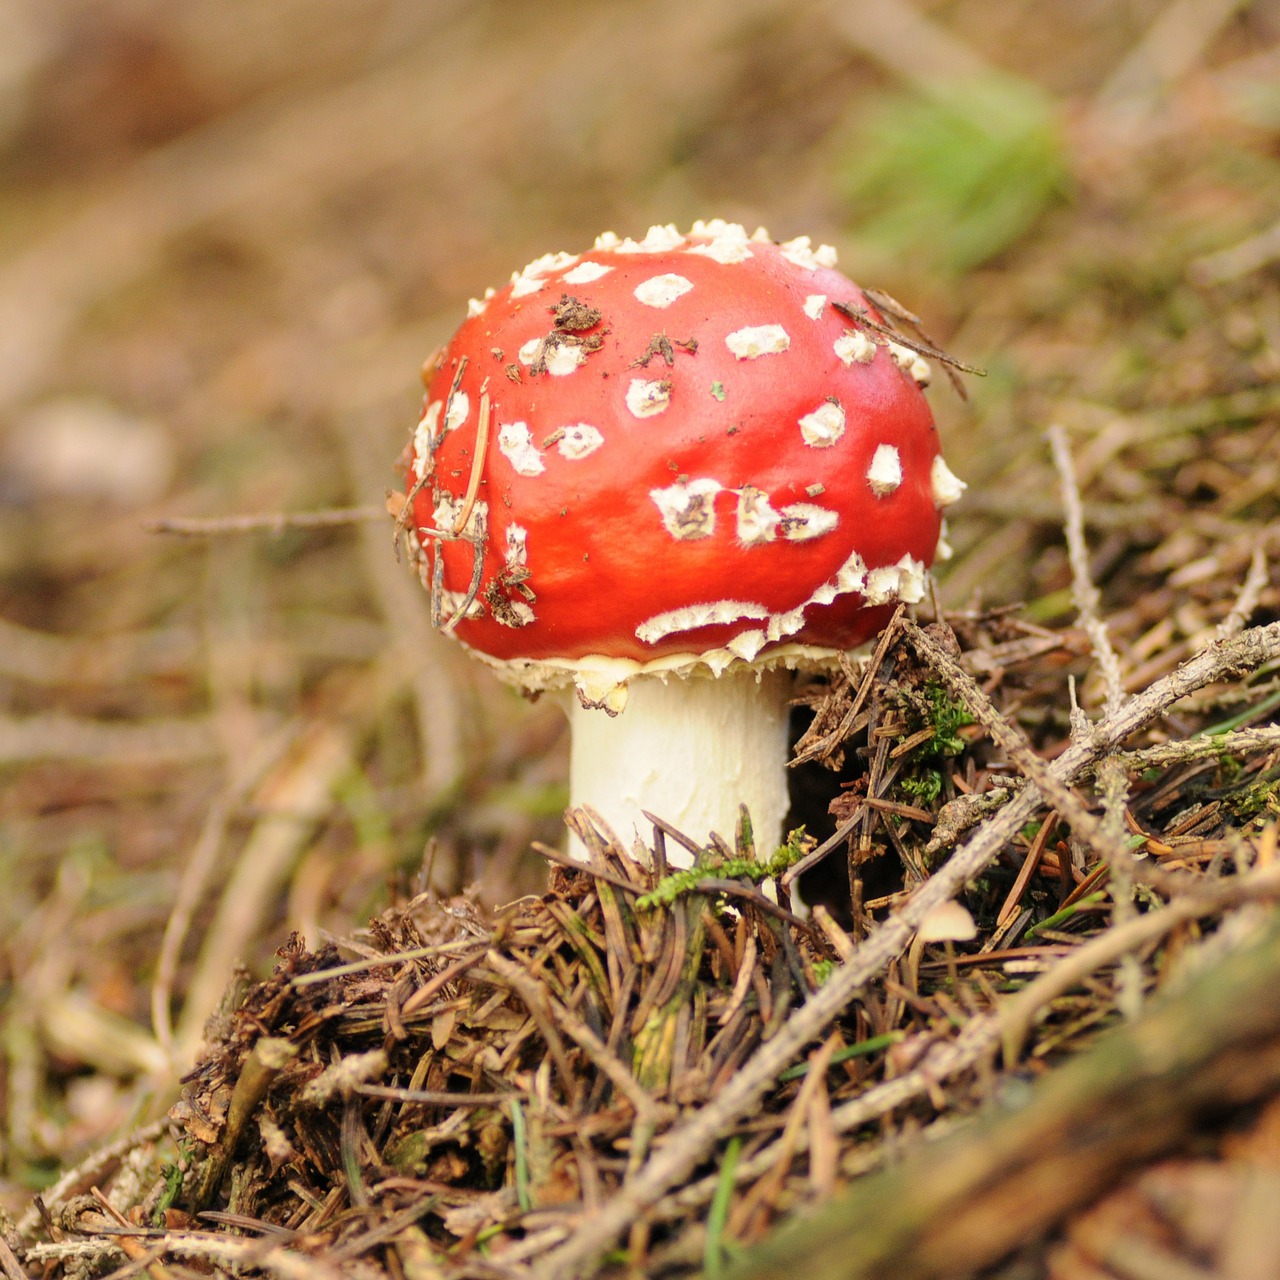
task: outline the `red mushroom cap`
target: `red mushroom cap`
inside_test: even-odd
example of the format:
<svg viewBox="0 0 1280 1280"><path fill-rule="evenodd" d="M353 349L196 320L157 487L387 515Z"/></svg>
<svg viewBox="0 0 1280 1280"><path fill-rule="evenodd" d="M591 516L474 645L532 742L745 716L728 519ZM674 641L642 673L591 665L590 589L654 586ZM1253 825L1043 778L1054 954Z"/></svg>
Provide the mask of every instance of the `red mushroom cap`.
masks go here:
<svg viewBox="0 0 1280 1280"><path fill-rule="evenodd" d="M408 480L425 584L433 586L438 619L467 645L500 662L571 670L594 659L726 662L771 657L799 645L834 651L854 646L880 630L897 601L918 601L939 541L942 510L963 488L942 463L937 432L921 387L929 375L923 359L854 319L860 310L881 321L860 289L834 269L834 251L803 238L780 245L717 220L683 235L659 226L638 242L602 235L590 253L541 258L478 303L427 371L424 415L415 436Z"/></svg>

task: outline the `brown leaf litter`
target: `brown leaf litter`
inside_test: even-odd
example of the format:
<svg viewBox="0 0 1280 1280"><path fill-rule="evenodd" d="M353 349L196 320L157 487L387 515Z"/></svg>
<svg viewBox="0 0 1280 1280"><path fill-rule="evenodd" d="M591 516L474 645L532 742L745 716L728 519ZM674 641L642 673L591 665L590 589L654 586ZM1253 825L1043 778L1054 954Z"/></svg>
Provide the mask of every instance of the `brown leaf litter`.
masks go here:
<svg viewBox="0 0 1280 1280"><path fill-rule="evenodd" d="M779 862L776 901L759 890L749 827L698 852L694 871L666 874L666 843L685 838L659 822L650 871L579 811L570 818L592 854L589 868L553 864L550 890L488 914L471 899L420 895L379 916L359 938L311 951L292 938L271 978L242 992L210 1023L205 1054L164 1125L61 1181L22 1232L18 1256L51 1277L132 1261L165 1270L174 1259L270 1275L568 1275L592 1272L620 1234L628 1267L650 1274L686 1274L890 1160L898 1149L949 1130L992 1095L1005 1070L1032 1076L1146 1003L1185 966L1248 935L1250 905L1276 896L1277 734L1273 727L1213 724L1217 706L1249 691L1264 712L1280 647L1280 623L1239 632L1068 740L1029 714L1037 687L1054 681L1080 646L996 611L921 627L899 618L862 669L852 663L814 690L810 748L831 764L857 762L833 807L841 826L823 846L797 835ZM791 894L801 870L839 855L853 899L806 879L827 901L799 920ZM1172 743L1134 737L1197 689L1203 733ZM1101 788L1107 768L1120 769L1122 787ZM1049 740L1032 749L1024 728Z"/></svg>

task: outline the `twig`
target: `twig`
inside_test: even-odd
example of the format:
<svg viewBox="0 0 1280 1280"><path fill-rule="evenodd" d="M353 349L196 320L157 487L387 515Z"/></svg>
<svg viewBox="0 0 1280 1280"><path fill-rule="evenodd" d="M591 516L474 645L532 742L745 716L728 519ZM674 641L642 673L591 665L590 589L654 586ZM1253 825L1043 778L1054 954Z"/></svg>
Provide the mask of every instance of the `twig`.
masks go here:
<svg viewBox="0 0 1280 1280"><path fill-rule="evenodd" d="M994 1012L971 1019L956 1039L936 1045L912 1071L873 1087L833 1112L834 1129L842 1134L878 1119L980 1061L998 1041L1003 1044L1007 1066L1015 1065L1028 1026L1039 1010L1093 972L1176 929L1185 922L1215 914L1230 907L1280 893L1280 866L1280 862L1259 873L1196 892L1082 943L1017 994L1002 1002ZM739 1168L739 1180L751 1179L772 1167L775 1151L771 1144ZM846 961L853 954L841 952ZM1280 743L1280 728L1274 735Z"/></svg>
<svg viewBox="0 0 1280 1280"><path fill-rule="evenodd" d="M547 860L580 874L588 875L595 879L605 882L635 897L643 895L646 891L644 887L634 883L622 876L590 863L585 863L560 852L542 842L534 841L531 845L532 849Z"/></svg>
<svg viewBox="0 0 1280 1280"><path fill-rule="evenodd" d="M261 1037L244 1060L232 1092L225 1123L216 1145L212 1148L191 1197L195 1210L203 1209L212 1198L256 1108L277 1076L297 1055L298 1049L287 1040L277 1037Z"/></svg>
<svg viewBox="0 0 1280 1280"><path fill-rule="evenodd" d="M1262 546L1257 546L1253 551L1247 573L1231 610L1219 624L1216 631L1216 639L1221 640L1228 639L1241 631L1258 606L1263 589L1267 586L1269 578L1268 564Z"/></svg>
<svg viewBox="0 0 1280 1280"><path fill-rule="evenodd" d="M480 394L477 426L472 467L463 502L456 516L452 531L455 537L461 536L466 528L476 501L483 474L490 436L490 403L488 393L482 390ZM462 365L460 361L459 374L460 379Z"/></svg>
<svg viewBox="0 0 1280 1280"><path fill-rule="evenodd" d="M1117 753L1115 759L1121 761L1128 770L1133 771L1208 758L1246 754L1280 748L1280 726L1270 725L1244 729L1221 734L1202 736L1180 741L1172 741L1137 750Z"/></svg>
<svg viewBox="0 0 1280 1280"><path fill-rule="evenodd" d="M946 366L976 376L985 376L985 370L968 364L952 356L922 339L909 336L896 329L873 320L865 308L833 300L831 307L858 325L865 327L890 341L905 347L917 354L937 360Z"/></svg>
<svg viewBox="0 0 1280 1280"><path fill-rule="evenodd" d="M478 954L482 954L486 944L482 939L468 938L449 943L433 944L375 956L365 959L293 976L289 984L297 989L322 983L387 966L402 967L406 962L422 959L432 959L457 952L479 949Z"/></svg>
<svg viewBox="0 0 1280 1280"><path fill-rule="evenodd" d="M474 514L473 524L474 532L471 536L473 547L473 559L472 576L465 596L451 616L440 629L443 635L451 634L461 620L467 615L479 592L483 576L484 558L487 546L487 519L483 509L477 509ZM442 562L442 550L437 546L435 553L437 563Z"/></svg>
<svg viewBox="0 0 1280 1280"><path fill-rule="evenodd" d="M1080 838L1093 845L1108 862L1128 862L1133 859L1122 839L1107 831L1069 784L1036 753L1020 730L1002 716L977 684L926 630L912 625L905 630L906 639L935 669L977 722L983 726L1012 762L1058 811L1062 818ZM1107 719L1115 720L1124 708L1117 708Z"/></svg>
<svg viewBox="0 0 1280 1280"><path fill-rule="evenodd" d="M772 1039L762 1044L704 1109L670 1132L664 1144L638 1173L564 1244L542 1259L543 1276L563 1280L580 1274L671 1187L687 1178L723 1133L754 1106L779 1073L855 998L859 990L905 949L921 919L948 900L995 859L1009 839L1036 813L1044 797L1032 781L908 898L900 910L873 931L861 945L854 961L835 970L825 985L791 1015ZM1181 698L1211 682L1250 670L1280 655L1280 622L1248 630L1232 641L1212 647L1124 704L1118 713L1097 723L1089 740L1073 743L1049 767L1051 777L1064 788L1109 750L1168 709Z"/></svg>
<svg viewBox="0 0 1280 1280"><path fill-rule="evenodd" d="M1215 914L1231 906L1280 894L1280 864L1274 864L1257 872L1227 881L1212 889L1181 898L1164 907L1116 925L1072 950L1013 996L1002 1002L996 1013L1006 1066L1011 1066L1020 1058L1026 1033L1039 1010L1102 967L1131 955L1135 950L1162 937L1188 921Z"/></svg>
<svg viewBox="0 0 1280 1280"><path fill-rule="evenodd" d="M739 1273L745 1280L764 1280L785 1271L848 1280L877 1280L885 1275L920 1280L982 1273L1021 1243L1038 1239L1072 1210L1090 1202L1127 1170L1182 1145L1201 1119L1228 1099L1238 1108L1272 1096L1280 1079L1280 1005L1272 998L1280 968L1280 939L1274 926L1255 945L1241 948L1139 1022L1115 1029L1092 1048L1038 1082L1021 1106L993 1108L950 1138L855 1186L813 1216L791 1225L758 1248Z"/></svg>
<svg viewBox="0 0 1280 1280"><path fill-rule="evenodd" d="M110 1202L98 1187L94 1186L89 1193L102 1209L123 1231L115 1237L119 1247L139 1269L145 1268L153 1280L168 1280L172 1273L169 1269L160 1264L158 1260L163 1253L163 1244L158 1248L147 1249L132 1231L133 1225Z"/></svg>
<svg viewBox="0 0 1280 1280"><path fill-rule="evenodd" d="M485 962L517 995L536 1023L547 1045L547 1052L554 1061L567 1099L574 1100L577 1079L569 1060L566 1047L552 1014L551 997L544 987L518 964L502 955L498 950L492 949L486 954Z"/></svg>
<svg viewBox="0 0 1280 1280"><path fill-rule="evenodd" d="M21 1240L31 1239L41 1225L40 1205L50 1214L55 1214L72 1198L87 1191L89 1187L106 1176L126 1155L164 1136L168 1129L168 1118L148 1124L91 1153L78 1165L68 1170L41 1195L40 1204L33 1203L23 1214L15 1227Z"/></svg>
<svg viewBox="0 0 1280 1280"><path fill-rule="evenodd" d="M30 1280L22 1268L4 1236L0 1230L0 1269L7 1280Z"/></svg>
<svg viewBox="0 0 1280 1280"><path fill-rule="evenodd" d="M1059 476L1061 496L1065 513L1065 532L1073 578L1072 593L1082 627L1088 635L1103 678L1106 695L1106 713L1113 716L1125 698L1119 663L1106 627L1100 616L1100 595L1090 576L1082 505L1065 432L1060 425L1054 424L1048 430L1048 439Z"/></svg>
<svg viewBox="0 0 1280 1280"><path fill-rule="evenodd" d="M361 1083L354 1086L353 1092L363 1096L400 1102L448 1108L463 1107L499 1107L518 1095L514 1093L466 1093L451 1091L425 1090Z"/></svg>
<svg viewBox="0 0 1280 1280"><path fill-rule="evenodd" d="M213 537L263 532L278 535L290 529L318 529L384 521L387 517L386 506L379 504L324 509L308 512L279 512L203 518L175 517L144 521L142 526L147 532L188 537Z"/></svg>

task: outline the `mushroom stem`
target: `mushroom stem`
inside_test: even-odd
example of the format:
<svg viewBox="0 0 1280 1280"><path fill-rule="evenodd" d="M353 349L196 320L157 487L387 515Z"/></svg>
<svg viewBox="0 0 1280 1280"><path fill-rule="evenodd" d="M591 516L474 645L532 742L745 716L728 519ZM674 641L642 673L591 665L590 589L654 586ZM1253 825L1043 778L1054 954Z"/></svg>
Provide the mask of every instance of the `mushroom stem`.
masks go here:
<svg viewBox="0 0 1280 1280"><path fill-rule="evenodd" d="M616 717L581 707L574 698L570 711L572 738L570 777L571 804L588 804L600 814L624 843L651 840L651 827L642 815L647 809L696 841L705 842L713 830L732 842L739 805L746 804L751 817L758 855L768 857L781 841L783 824L789 807L785 764L788 750L787 700L792 686L792 673L781 670L757 671L746 667L722 673L718 678L643 676L629 684L626 708ZM668 860L675 866L689 865L688 851L668 844ZM587 854L574 837L569 848L572 856L584 861Z"/></svg>

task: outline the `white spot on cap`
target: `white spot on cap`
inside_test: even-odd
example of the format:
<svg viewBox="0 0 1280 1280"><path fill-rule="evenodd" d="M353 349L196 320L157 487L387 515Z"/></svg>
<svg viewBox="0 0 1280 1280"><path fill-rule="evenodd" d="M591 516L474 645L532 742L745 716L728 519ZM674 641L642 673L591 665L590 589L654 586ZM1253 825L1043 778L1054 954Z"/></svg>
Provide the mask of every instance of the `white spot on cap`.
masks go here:
<svg viewBox="0 0 1280 1280"><path fill-rule="evenodd" d="M513 523L507 526L505 537L506 548L504 555L504 564L510 568L522 568L527 567L527 546L528 532L525 527L517 523Z"/></svg>
<svg viewBox="0 0 1280 1280"><path fill-rule="evenodd" d="M512 278L511 291L511 297L516 298L530 295L542 289L545 282L539 278L514 274Z"/></svg>
<svg viewBox="0 0 1280 1280"><path fill-rule="evenodd" d="M867 571L865 563L860 555L854 550L837 572L835 581L838 594L861 593L864 589Z"/></svg>
<svg viewBox="0 0 1280 1280"><path fill-rule="evenodd" d="M612 231L605 231L596 237L593 247L596 250L615 250L621 242L616 233Z"/></svg>
<svg viewBox="0 0 1280 1280"><path fill-rule="evenodd" d="M489 287L485 289L482 299L473 298L469 299L467 313L469 318L483 313L486 308L488 301L495 295L496 291L493 287Z"/></svg>
<svg viewBox="0 0 1280 1280"><path fill-rule="evenodd" d="M531 430L524 420L501 425L498 432L498 446L500 451L510 462L517 473L523 476L534 476L542 473L545 468L540 452L533 444Z"/></svg>
<svg viewBox="0 0 1280 1280"><path fill-rule="evenodd" d="M905 603L916 603L924 598L927 575L927 571L923 562L907 554L898 562L902 572L902 577L899 591L900 597Z"/></svg>
<svg viewBox="0 0 1280 1280"><path fill-rule="evenodd" d="M654 381L636 378L631 380L625 398L628 409L637 418L651 417L664 412L670 403L671 385L668 381Z"/></svg>
<svg viewBox="0 0 1280 1280"><path fill-rule="evenodd" d="M863 332L855 330L846 332L836 339L833 345L834 352L847 367L854 363L869 364L875 356L876 346Z"/></svg>
<svg viewBox="0 0 1280 1280"><path fill-rule="evenodd" d="M700 478L666 487L650 490L650 496L657 506L667 531L678 540L696 540L708 537L714 533L716 516L714 502L716 494L723 489L719 482L709 478Z"/></svg>
<svg viewBox="0 0 1280 1280"><path fill-rule="evenodd" d="M707 626L729 624L744 618L763 620L769 616L769 610L763 605L752 601L719 600L689 605L658 614L646 620L635 629L635 634L643 643L653 644L671 634L694 630Z"/></svg>
<svg viewBox="0 0 1280 1280"><path fill-rule="evenodd" d="M724 265L734 265L754 257L745 241L731 240L719 238L710 242L697 244L690 247L689 252L708 257Z"/></svg>
<svg viewBox="0 0 1280 1280"><path fill-rule="evenodd" d="M791 341L785 329L780 324L766 324L758 326L748 326L737 330L727 335L725 339L726 346L739 359L753 359L764 355L778 353L788 350Z"/></svg>
<svg viewBox="0 0 1280 1280"><path fill-rule="evenodd" d="M661 252L677 248L685 244L685 238L677 229L674 224L652 225L640 243L641 248L648 252Z"/></svg>
<svg viewBox="0 0 1280 1280"><path fill-rule="evenodd" d="M556 446L560 454L567 459L575 460L583 458L592 453L603 444L603 434L595 427L584 422L564 427Z"/></svg>
<svg viewBox="0 0 1280 1280"><path fill-rule="evenodd" d="M794 503L781 508L781 527L784 538L791 541L805 541L821 536L835 529L839 522L838 512L810 503Z"/></svg>
<svg viewBox="0 0 1280 1280"><path fill-rule="evenodd" d="M433 518L437 531L452 533L464 501L461 496L456 497L446 491L438 490L433 493ZM489 507L485 500L479 499L474 502L463 533L474 534L478 526L478 521L482 518L487 522Z"/></svg>
<svg viewBox="0 0 1280 1280"><path fill-rule="evenodd" d="M914 351L900 344L889 342L888 349L891 357L898 366L908 373L917 384L922 387L929 385L932 377L932 371L927 361Z"/></svg>
<svg viewBox="0 0 1280 1280"><path fill-rule="evenodd" d="M815 320L821 319L827 300L827 294L812 294L807 296L803 305L803 309L806 315Z"/></svg>
<svg viewBox="0 0 1280 1280"><path fill-rule="evenodd" d="M595 281L610 273L613 268L604 264L592 261L584 261L563 276L563 282L573 285L587 284Z"/></svg>
<svg viewBox="0 0 1280 1280"><path fill-rule="evenodd" d="M835 444L844 433L846 425L846 417L844 409L838 402L827 400L814 410L799 419L799 424L804 442L811 447L825 448Z"/></svg>
<svg viewBox="0 0 1280 1280"><path fill-rule="evenodd" d="M899 586L901 579L901 570L895 565L872 568L867 573L863 595L868 606L880 605L899 598Z"/></svg>
<svg viewBox="0 0 1280 1280"><path fill-rule="evenodd" d="M466 598L468 593L445 589L441 593L441 608L444 616L451 617L460 610ZM484 615L485 609L479 598L471 600L465 615L466 618L476 618Z"/></svg>
<svg viewBox="0 0 1280 1280"><path fill-rule="evenodd" d="M433 452L437 442L439 418L443 408L443 401L436 400L429 403L415 430L413 441L415 456L413 469L416 480L422 480L425 474L427 462Z"/></svg>
<svg viewBox="0 0 1280 1280"><path fill-rule="evenodd" d="M742 224L728 222L720 217L706 220L700 219L695 220L690 230L690 236L712 238L732 238L746 240L746 233Z"/></svg>
<svg viewBox="0 0 1280 1280"><path fill-rule="evenodd" d="M907 554L902 557L896 564L872 569L867 572L864 593L866 603L870 606L880 605L895 600L913 604L923 599L925 588L925 568L922 562Z"/></svg>
<svg viewBox="0 0 1280 1280"><path fill-rule="evenodd" d="M899 450L893 445L881 444L876 449L866 475L870 487L876 496L883 497L895 491L902 484L903 474Z"/></svg>
<svg viewBox="0 0 1280 1280"><path fill-rule="evenodd" d="M656 253L670 251L681 247L685 242L685 238L673 224L651 226L642 240L638 241L628 238L618 242L614 236L614 244L602 245L597 241L597 248L608 247L619 253Z"/></svg>
<svg viewBox="0 0 1280 1280"><path fill-rule="evenodd" d="M518 359L527 366L533 366L541 356L547 373L553 376L565 376L572 373L586 361L586 355L581 346L576 343L552 341L535 338L527 341L519 348Z"/></svg>
<svg viewBox="0 0 1280 1280"><path fill-rule="evenodd" d="M655 308L666 308L683 295L693 289L693 284L686 277L673 273L667 273L647 279L635 288L634 295L642 304Z"/></svg>
<svg viewBox="0 0 1280 1280"><path fill-rule="evenodd" d="M535 621L535 612L527 602L518 599L506 601L501 609L494 609L494 620L501 625L516 629L529 625Z"/></svg>
<svg viewBox="0 0 1280 1280"><path fill-rule="evenodd" d="M835 267L837 263L837 252L832 246L824 244L812 249L810 237L801 236L780 244L781 255L794 265L809 270Z"/></svg>
<svg viewBox="0 0 1280 1280"><path fill-rule="evenodd" d="M776 536L777 527L781 517L778 511L774 509L763 491L751 485L744 485L738 495L736 522L737 539L744 545L752 546L773 541Z"/></svg>
<svg viewBox="0 0 1280 1280"><path fill-rule="evenodd" d="M695 244L689 247L688 252L708 257L722 264L728 265L740 263L753 257L744 227L740 224L728 223L721 219L713 219L705 222L700 219L694 223L690 233L694 237L707 237L710 242Z"/></svg>
<svg viewBox="0 0 1280 1280"><path fill-rule="evenodd" d="M545 254L526 265L520 272L513 276L513 281L519 279L531 279L544 276L549 273L569 266L576 262L578 255L570 254L562 251Z"/></svg>
<svg viewBox="0 0 1280 1280"><path fill-rule="evenodd" d="M931 468L931 487L934 504L941 509L954 503L960 499L967 485L951 472L940 454L934 458Z"/></svg>
<svg viewBox="0 0 1280 1280"><path fill-rule="evenodd" d="M465 423L470 411L470 402L467 393L459 390L448 399L443 431L448 432L456 429Z"/></svg>

